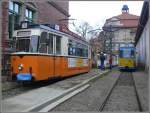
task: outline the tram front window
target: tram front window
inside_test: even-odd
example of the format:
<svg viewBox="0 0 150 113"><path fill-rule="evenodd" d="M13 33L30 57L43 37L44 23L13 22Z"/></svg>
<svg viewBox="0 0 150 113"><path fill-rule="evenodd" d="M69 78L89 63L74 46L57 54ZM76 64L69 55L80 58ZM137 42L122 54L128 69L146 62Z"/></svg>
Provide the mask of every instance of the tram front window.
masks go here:
<svg viewBox="0 0 150 113"><path fill-rule="evenodd" d="M29 52L30 40L31 39L26 37L22 38L19 37L16 41L16 51L19 52Z"/></svg>
<svg viewBox="0 0 150 113"><path fill-rule="evenodd" d="M16 41L16 51L19 52L37 52L38 38L38 36L31 36L31 38L29 37L18 37Z"/></svg>
<svg viewBox="0 0 150 113"><path fill-rule="evenodd" d="M134 57L133 51L130 49L122 49L124 50L120 50L120 52L119 56L122 58L127 58Z"/></svg>

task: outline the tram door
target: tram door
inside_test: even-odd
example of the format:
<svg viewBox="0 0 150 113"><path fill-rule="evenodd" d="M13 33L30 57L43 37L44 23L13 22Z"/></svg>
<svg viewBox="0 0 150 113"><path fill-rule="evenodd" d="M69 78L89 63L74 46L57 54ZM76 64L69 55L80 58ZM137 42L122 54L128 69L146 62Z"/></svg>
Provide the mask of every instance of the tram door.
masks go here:
<svg viewBox="0 0 150 113"><path fill-rule="evenodd" d="M57 78L58 77L61 75L62 69L61 71L63 64L62 63L61 50L61 38L62 40L61 36L55 35L54 38L54 74Z"/></svg>

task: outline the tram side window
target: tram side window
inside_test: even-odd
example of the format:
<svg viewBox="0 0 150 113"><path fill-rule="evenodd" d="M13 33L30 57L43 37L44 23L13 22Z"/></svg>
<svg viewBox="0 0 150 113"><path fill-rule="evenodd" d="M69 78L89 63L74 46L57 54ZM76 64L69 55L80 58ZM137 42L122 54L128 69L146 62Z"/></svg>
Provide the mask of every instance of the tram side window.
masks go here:
<svg viewBox="0 0 150 113"><path fill-rule="evenodd" d="M88 57L88 49L86 47L84 50L84 57Z"/></svg>
<svg viewBox="0 0 150 113"><path fill-rule="evenodd" d="M46 32L42 32L39 43L39 52L42 53L47 53L47 46L46 42L48 34Z"/></svg>
<svg viewBox="0 0 150 113"><path fill-rule="evenodd" d="M68 46L68 55L73 55L73 48L71 43L69 43Z"/></svg>
<svg viewBox="0 0 150 113"><path fill-rule="evenodd" d="M76 52L76 43L71 40L69 40L68 47L68 55L72 55L75 56Z"/></svg>
<svg viewBox="0 0 150 113"><path fill-rule="evenodd" d="M88 57L88 47L86 45L70 40L69 39L68 50L68 55L70 55L82 57Z"/></svg>
<svg viewBox="0 0 150 113"><path fill-rule="evenodd" d="M38 39L38 36L31 36L31 46L30 51L33 52L37 52Z"/></svg>
<svg viewBox="0 0 150 113"><path fill-rule="evenodd" d="M49 38L48 51L49 54L53 54L53 34L49 34Z"/></svg>
<svg viewBox="0 0 150 113"><path fill-rule="evenodd" d="M60 36L56 36L56 52L57 56L59 54L61 54L61 37Z"/></svg>

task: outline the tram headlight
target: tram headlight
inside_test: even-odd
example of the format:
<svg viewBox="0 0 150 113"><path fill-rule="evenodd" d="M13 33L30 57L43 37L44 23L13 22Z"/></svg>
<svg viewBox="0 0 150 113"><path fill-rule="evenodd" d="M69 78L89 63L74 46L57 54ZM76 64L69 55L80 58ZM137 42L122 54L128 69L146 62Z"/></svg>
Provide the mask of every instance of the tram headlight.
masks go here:
<svg viewBox="0 0 150 113"><path fill-rule="evenodd" d="M23 68L23 64L19 64L18 66L18 70L20 70L20 72Z"/></svg>

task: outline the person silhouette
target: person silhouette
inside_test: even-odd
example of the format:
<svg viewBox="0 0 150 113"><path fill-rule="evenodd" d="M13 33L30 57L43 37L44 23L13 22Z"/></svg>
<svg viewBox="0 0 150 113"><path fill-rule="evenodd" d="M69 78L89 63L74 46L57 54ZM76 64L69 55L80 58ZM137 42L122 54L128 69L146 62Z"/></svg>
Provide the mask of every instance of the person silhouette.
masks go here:
<svg viewBox="0 0 150 113"><path fill-rule="evenodd" d="M101 51L100 58L101 64L100 68L102 71L105 67L104 68L104 63L105 57L103 53Z"/></svg>

